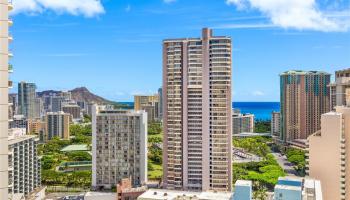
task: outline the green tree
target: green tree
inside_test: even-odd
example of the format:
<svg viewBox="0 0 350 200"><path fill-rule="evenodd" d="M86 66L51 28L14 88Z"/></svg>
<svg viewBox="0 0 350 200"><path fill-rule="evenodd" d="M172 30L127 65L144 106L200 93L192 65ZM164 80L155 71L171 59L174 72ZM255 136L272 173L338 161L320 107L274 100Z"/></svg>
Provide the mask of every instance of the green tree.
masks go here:
<svg viewBox="0 0 350 200"><path fill-rule="evenodd" d="M149 123L148 126L148 134L151 135L157 135L162 133L162 127L161 123L157 122L152 122L154 123Z"/></svg>

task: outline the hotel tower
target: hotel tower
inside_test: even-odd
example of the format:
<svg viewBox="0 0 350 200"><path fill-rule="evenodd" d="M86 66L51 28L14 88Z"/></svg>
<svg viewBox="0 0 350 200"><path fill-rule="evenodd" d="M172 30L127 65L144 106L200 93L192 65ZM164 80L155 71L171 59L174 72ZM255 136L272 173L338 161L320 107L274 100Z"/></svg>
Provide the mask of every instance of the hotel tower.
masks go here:
<svg viewBox="0 0 350 200"><path fill-rule="evenodd" d="M9 81L9 73L12 69L11 65L9 65L9 58L10 54L8 49L9 43L12 39L9 35L9 25L13 24L9 18L8 13L12 8L12 4L7 1L9 0L0 0L0 200L7 200L8 198L8 155L8 111L9 113L8 93L9 87L12 86L12 82Z"/></svg>
<svg viewBox="0 0 350 200"><path fill-rule="evenodd" d="M231 191L232 187L232 149L231 82L231 38L224 36L213 36L211 29L204 28L202 32L202 38L167 39L163 41L163 117L164 121L163 156L163 187L168 189L205 191L209 190L224 191Z"/></svg>
<svg viewBox="0 0 350 200"><path fill-rule="evenodd" d="M291 144L296 144L296 141L306 141L307 137L321 129L321 115L330 111L330 96L329 92L330 74L318 71L294 71L283 72L280 76L280 93L281 111L281 141Z"/></svg>

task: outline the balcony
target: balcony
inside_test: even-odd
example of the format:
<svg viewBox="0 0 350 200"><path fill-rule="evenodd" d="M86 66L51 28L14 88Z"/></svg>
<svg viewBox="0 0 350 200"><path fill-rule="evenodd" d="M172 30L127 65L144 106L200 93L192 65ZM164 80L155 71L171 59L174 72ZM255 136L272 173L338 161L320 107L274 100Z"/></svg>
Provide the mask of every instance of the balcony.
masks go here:
<svg viewBox="0 0 350 200"><path fill-rule="evenodd" d="M8 88L11 88L9 89L13 88L13 82L12 81L8 81Z"/></svg>
<svg viewBox="0 0 350 200"><path fill-rule="evenodd" d="M10 18L8 21L8 25L11 26L13 25L13 22Z"/></svg>
<svg viewBox="0 0 350 200"><path fill-rule="evenodd" d="M8 3L8 11L14 10L13 9L13 7L12 0L9 0Z"/></svg>
<svg viewBox="0 0 350 200"><path fill-rule="evenodd" d="M9 74L10 73L14 72L13 71L13 65L9 64L8 67Z"/></svg>
<svg viewBox="0 0 350 200"><path fill-rule="evenodd" d="M10 52L9 51L8 55L11 59L13 56L14 55Z"/></svg>
<svg viewBox="0 0 350 200"><path fill-rule="evenodd" d="M9 42L13 42L13 38L10 34L8 37Z"/></svg>

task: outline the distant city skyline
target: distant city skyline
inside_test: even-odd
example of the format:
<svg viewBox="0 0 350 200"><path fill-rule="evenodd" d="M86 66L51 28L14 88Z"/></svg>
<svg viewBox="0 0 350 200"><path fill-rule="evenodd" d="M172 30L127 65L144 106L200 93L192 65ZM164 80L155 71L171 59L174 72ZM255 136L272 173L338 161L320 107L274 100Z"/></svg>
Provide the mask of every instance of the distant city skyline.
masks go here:
<svg viewBox="0 0 350 200"><path fill-rule="evenodd" d="M226 0L204 2L197 0L185 1L181 0L165 1L160 0L140 1L135 0L113 1L89 1L91 6L86 6L80 1L73 5L65 5L63 1L56 5L46 4L39 0L32 4L28 4L29 0L14 0L15 11L12 17L15 22L10 32L15 38L11 47L14 57L11 61L17 71L10 76L16 86L21 80L36 83L39 91L48 89L67 90L84 85L96 94L115 101L132 101L134 94L154 94L161 85L162 63L161 45L163 39L181 37L199 36L198 31L203 27L213 28L217 34L230 36L233 40L233 101L279 101L279 74L285 71L294 69L307 70L321 70L332 74L334 80L334 71L349 68L350 36L349 32L350 22L349 1L321 1L311 0L304 4L292 5L285 3L271 2L281 9L292 6L302 6L295 9L313 14L314 18L307 15L300 16L301 20L288 21L288 16L297 19L294 13L289 13L284 16L277 16L265 1L264 6L258 5L251 0ZM18 91L15 86L10 92Z"/></svg>

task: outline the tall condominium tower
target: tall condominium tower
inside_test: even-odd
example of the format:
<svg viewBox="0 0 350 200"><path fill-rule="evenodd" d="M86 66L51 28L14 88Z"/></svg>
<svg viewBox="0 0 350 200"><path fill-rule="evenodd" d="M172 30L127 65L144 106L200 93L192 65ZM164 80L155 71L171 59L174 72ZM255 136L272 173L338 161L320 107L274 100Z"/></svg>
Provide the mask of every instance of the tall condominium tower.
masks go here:
<svg viewBox="0 0 350 200"><path fill-rule="evenodd" d="M9 153L9 191L12 196L19 193L26 195L32 192L37 188L41 186L41 170L40 159L37 150L37 145L40 139L36 136L32 135L15 134L16 129L9 129L14 132L9 134L9 145L8 149Z"/></svg>
<svg viewBox="0 0 350 200"><path fill-rule="evenodd" d="M271 117L271 135L273 136L280 137L280 124L281 126L280 119L281 113L279 112L272 112Z"/></svg>
<svg viewBox="0 0 350 200"><path fill-rule="evenodd" d="M163 41L163 119L164 127L163 150L163 188L183 190L205 190L231 191L232 187L232 149L231 82L231 38L224 36L213 36L212 30L204 27L201 38L167 39Z"/></svg>
<svg viewBox="0 0 350 200"><path fill-rule="evenodd" d="M71 115L70 114L60 111L58 112L48 112L45 117L45 124L46 122L45 129L45 134L44 139L45 141L50 140L55 137L57 137L63 139L69 139L70 130L69 128L71 119Z"/></svg>
<svg viewBox="0 0 350 200"><path fill-rule="evenodd" d="M329 90L328 86L330 82L330 74L318 71L288 71L280 74L280 80L281 124L281 140L290 144L297 140L306 140L308 136L321 129L320 124L321 115L329 111L330 109Z"/></svg>
<svg viewBox="0 0 350 200"><path fill-rule="evenodd" d="M346 200L350 199L350 120L350 100L348 106L337 106L335 111L323 114L321 120L321 130L308 137L307 172L309 176L320 180L322 184L323 196L324 200L333 200L337 199L342 200ZM350 88L349 93L350 95Z"/></svg>
<svg viewBox="0 0 350 200"><path fill-rule="evenodd" d="M254 131L254 120L255 116L252 114L245 114L239 113L232 111L232 133L233 135L243 133L253 133Z"/></svg>
<svg viewBox="0 0 350 200"><path fill-rule="evenodd" d="M156 95L135 95L134 98L134 108L136 111L141 110L145 110L147 113L148 117L148 121L150 122L159 120L159 98L158 94L154 94Z"/></svg>
<svg viewBox="0 0 350 200"><path fill-rule="evenodd" d="M0 0L0 199L8 200L8 135L8 111L9 113L8 93L9 87L13 84L9 80L9 73L12 69L12 67L9 63L9 58L12 54L8 51L9 41L13 40L9 33L9 25L13 24L9 17L8 13L12 8L12 4L7 1L9 0Z"/></svg>
<svg viewBox="0 0 350 200"><path fill-rule="evenodd" d="M19 114L25 115L24 116L28 119L32 119L36 117L35 114L36 116L36 87L35 83L31 83L22 82L18 83L18 98Z"/></svg>
<svg viewBox="0 0 350 200"><path fill-rule="evenodd" d="M350 68L348 69L337 71L335 73L335 82L330 84L329 86L330 88L330 101L332 111L334 108L335 110L335 106L341 106L346 105L346 97L345 93L347 88L350 88Z"/></svg>
<svg viewBox="0 0 350 200"><path fill-rule="evenodd" d="M133 187L141 186L147 182L147 114L143 111L118 110L110 109L104 106L94 106L92 113L92 187L96 189L110 188L116 186L123 178L130 178Z"/></svg>

